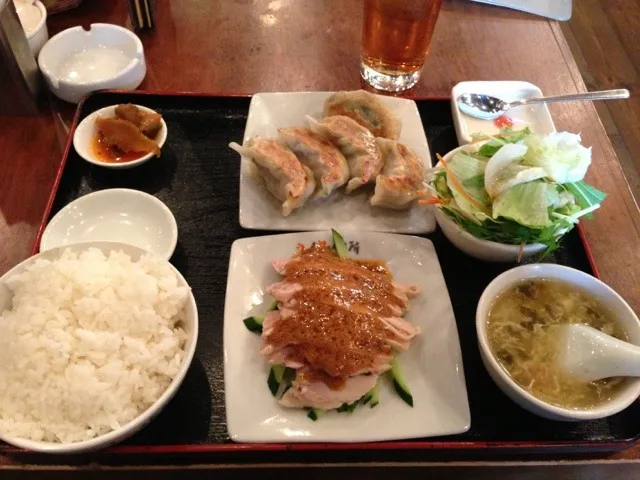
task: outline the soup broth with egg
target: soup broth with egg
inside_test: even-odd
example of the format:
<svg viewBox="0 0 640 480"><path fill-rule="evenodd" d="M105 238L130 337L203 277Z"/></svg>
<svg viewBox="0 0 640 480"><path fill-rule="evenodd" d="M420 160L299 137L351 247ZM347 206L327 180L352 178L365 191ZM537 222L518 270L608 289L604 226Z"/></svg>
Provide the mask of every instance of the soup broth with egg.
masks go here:
<svg viewBox="0 0 640 480"><path fill-rule="evenodd" d="M504 291L497 297L491 308L487 325L487 334L491 350L500 364L519 385L533 395L545 402L566 408L586 409L606 402L623 386L624 378L613 378L590 382L584 382L560 370L556 365L558 350L558 335L554 335L554 329L563 324L586 324L618 339L627 340L626 334L604 305L592 296L564 282L535 279L523 282Z"/></svg>

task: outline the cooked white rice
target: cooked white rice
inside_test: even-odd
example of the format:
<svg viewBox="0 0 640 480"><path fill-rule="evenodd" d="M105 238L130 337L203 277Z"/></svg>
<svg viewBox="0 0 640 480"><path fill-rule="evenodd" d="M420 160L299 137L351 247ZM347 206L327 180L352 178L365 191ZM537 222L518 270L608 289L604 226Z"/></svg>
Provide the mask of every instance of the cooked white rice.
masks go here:
<svg viewBox="0 0 640 480"><path fill-rule="evenodd" d="M13 308L0 314L0 431L6 435L45 441L68 443L90 439L118 428L136 417L156 401L177 374L183 358L186 335L182 328L189 287L178 286L177 277L167 263L147 254L135 263L123 252L111 252L107 258L99 249L91 249L78 255L67 249L58 261L38 260L28 270L9 279L8 284L14 293Z"/></svg>

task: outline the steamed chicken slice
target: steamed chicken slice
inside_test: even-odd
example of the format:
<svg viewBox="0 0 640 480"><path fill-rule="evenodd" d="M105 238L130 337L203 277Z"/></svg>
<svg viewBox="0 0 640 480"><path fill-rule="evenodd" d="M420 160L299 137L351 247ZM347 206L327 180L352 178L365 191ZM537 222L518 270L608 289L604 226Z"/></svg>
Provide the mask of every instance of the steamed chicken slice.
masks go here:
<svg viewBox="0 0 640 480"><path fill-rule="evenodd" d="M293 408L301 408L308 407L324 409L332 409L337 408L346 403L349 404L358 400L373 388L376 384L378 380L378 375L360 375L346 379L343 387L337 390L331 389L325 382L318 380L308 379L303 370L295 379L290 389L287 390L279 402L282 406Z"/></svg>
<svg viewBox="0 0 640 480"><path fill-rule="evenodd" d="M346 189L348 194L363 185L374 182L382 167L382 157L372 133L352 119L345 116L335 116L323 118L320 122L311 117L307 116L312 131L336 145L344 156L349 167L350 177Z"/></svg>
<svg viewBox="0 0 640 480"><path fill-rule="evenodd" d="M424 165L421 159L410 149L406 146L393 140L377 137L376 141L384 159L384 165L381 172L377 177L374 195L371 199L371 205L399 210L408 208L417 198L417 192L423 187L424 175Z"/></svg>
<svg viewBox="0 0 640 480"><path fill-rule="evenodd" d="M286 278L267 287L267 291L278 301L279 310L268 314L264 322L262 335L264 346L261 352L272 363L303 363L334 377L348 377L369 373L379 374L387 370L393 357L393 350L405 350L413 337L419 333L419 329L400 316L407 310L408 297L418 293L417 286L396 284L392 280L384 262L360 261L340 258L325 245L318 244L302 252L290 260L275 260L272 266Z"/></svg>
<svg viewBox="0 0 640 480"><path fill-rule="evenodd" d="M148 153L152 153L158 156L160 155L160 148L156 142L146 137L135 125L128 121L117 118L106 118L98 117L95 123L97 131L103 143L110 147L116 147L123 152L127 153L131 152Z"/></svg>
<svg viewBox="0 0 640 480"><path fill-rule="evenodd" d="M327 197L337 188L345 184L349 179L349 167L343 154L330 142L304 127L279 128L279 137L296 155L300 161L314 172L317 187L318 197Z"/></svg>
<svg viewBox="0 0 640 480"><path fill-rule="evenodd" d="M264 320L262 335L264 342L263 348L259 351L261 355L265 356L270 364L283 364L287 367L295 369L302 367L305 363L302 358L304 356L305 346L284 343L280 344L270 343L269 337L274 331L275 325L282 319L292 316L296 311L290 310L290 316L280 311L269 312ZM388 318L382 321L390 331L386 339L388 345L398 351L407 350L410 340L420 332L416 327L402 319ZM361 369L350 372L352 376L367 374L381 374L390 369L390 363L393 358L393 352L390 348L384 353L380 353L368 364L363 365ZM329 345L316 347L316 353L325 353L329 355L340 354Z"/></svg>
<svg viewBox="0 0 640 480"><path fill-rule="evenodd" d="M294 153L276 140L262 137L252 137L243 147L233 141L229 147L252 160L269 191L278 201L282 202L282 215L287 216L295 209L301 207L312 194L316 185L313 173L308 167L302 165Z"/></svg>

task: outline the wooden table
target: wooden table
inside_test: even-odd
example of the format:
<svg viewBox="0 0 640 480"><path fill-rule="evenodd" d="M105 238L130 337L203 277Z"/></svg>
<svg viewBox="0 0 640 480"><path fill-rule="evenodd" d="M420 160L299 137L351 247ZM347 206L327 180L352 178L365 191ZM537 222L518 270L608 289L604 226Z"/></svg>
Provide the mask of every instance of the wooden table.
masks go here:
<svg viewBox="0 0 640 480"><path fill-rule="evenodd" d="M250 94L262 91L295 91L355 89L360 87L359 65L361 2L337 0L176 1L158 0L156 31L140 34L146 51L148 74L141 88L156 90L198 91L225 94ZM447 98L454 83L465 80L527 80L537 85L547 94L563 94L584 91L585 87L558 24L542 18L460 0L447 0L444 5L422 79L409 95ZM60 160L72 107L53 100L49 110L36 117L0 117L0 274L29 255ZM584 144L593 146L593 162L587 179L609 195L594 220L582 222L601 277L624 297L636 311L640 309L640 214L593 105L586 103L551 104L551 111L558 130L581 132ZM75 25L102 22L130 25L125 2L102 2L86 0L77 10L49 18L50 34ZM636 447L610 458L640 459L640 448Z"/></svg>

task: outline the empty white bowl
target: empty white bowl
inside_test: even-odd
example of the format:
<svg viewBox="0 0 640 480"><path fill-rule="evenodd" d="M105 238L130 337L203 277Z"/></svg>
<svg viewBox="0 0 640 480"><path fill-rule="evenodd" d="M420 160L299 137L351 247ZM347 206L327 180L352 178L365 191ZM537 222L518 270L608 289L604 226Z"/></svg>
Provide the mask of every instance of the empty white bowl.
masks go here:
<svg viewBox="0 0 640 480"><path fill-rule="evenodd" d="M435 214L438 224L449 241L455 245L458 249L471 256L485 261L496 262L514 262L519 259L525 259L545 251L546 246L542 244L527 244L521 249L519 245L512 245L499 243L478 238L460 227L457 223L438 207L435 207ZM480 144L476 145L465 145L457 148L451 151L444 156L445 161L450 160L457 152L464 151L473 151L478 148Z"/></svg>
<svg viewBox="0 0 640 480"><path fill-rule="evenodd" d="M102 161L95 153L93 149L93 143L96 132L95 122L98 117L111 118L115 117L115 109L117 105L105 107L92 113L88 116L79 124L74 133L73 144L76 151L82 158L91 163L102 167L114 169L126 169L141 165L155 156L153 153L149 153L135 160L121 163L111 163ZM167 126L163 118L161 122L161 127L154 140L161 149L167 138ZM155 113L152 109L139 105L135 105L143 111Z"/></svg>
<svg viewBox="0 0 640 480"><path fill-rule="evenodd" d="M623 388L615 396L605 403L590 409L581 409L565 408L549 404L537 398L518 385L500 365L491 351L486 332L486 325L491 307L497 296L506 289L527 279L538 278L563 281L591 294L608 307L627 334L631 343L640 346L640 322L628 304L613 289L594 277L578 270L569 267L552 264L536 264L520 266L509 270L494 279L483 292L478 304L476 314L476 323L477 337L482 360L488 372L496 384L506 395L523 408L544 418L567 421L577 421L601 418L615 414L631 405L640 395L640 378L629 378Z"/></svg>
<svg viewBox="0 0 640 480"><path fill-rule="evenodd" d="M63 246L92 241L119 242L135 246L166 259L170 258L176 247L178 235L176 220L167 206L155 197L140 191L128 189L108 189L91 193L77 199L66 206L57 213L44 230L39 249L43 251Z"/></svg>
<svg viewBox="0 0 640 480"><path fill-rule="evenodd" d="M23 438L0 435L1 440L17 447L39 452L59 454L65 454L86 452L101 449L119 442L129 437L143 428L159 413L173 397L178 390L184 379L194 356L198 337L198 314L196 302L191 291L187 300L184 330L187 335L182 362L176 375L167 388L153 404L132 421L108 433L89 440L66 444L31 440ZM113 250L122 251L136 261L146 252L142 249L128 244L112 242L88 242L46 251L31 257L19 264L0 278L0 311L11 308L13 295L5 285L6 281L9 277L20 273L39 259L58 259L65 248L70 248L75 252L80 252L92 248L97 248L106 254ZM168 264L177 276L179 286L188 286L187 282L176 268Z"/></svg>
<svg viewBox="0 0 640 480"><path fill-rule="evenodd" d="M41 50L38 59L38 64L49 88L56 96L68 102L77 103L88 93L104 88L134 89L141 83L146 73L146 66L144 52L141 41L133 32L116 25L96 23L87 31L80 26L67 29L51 38Z"/></svg>

